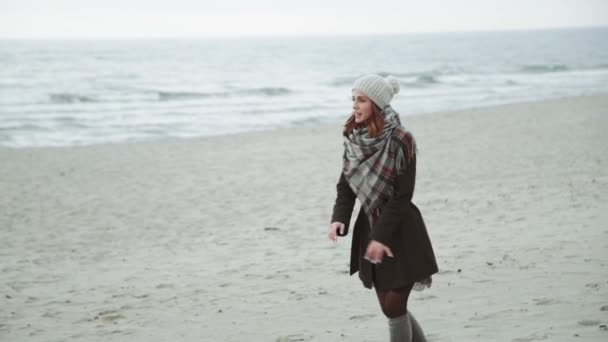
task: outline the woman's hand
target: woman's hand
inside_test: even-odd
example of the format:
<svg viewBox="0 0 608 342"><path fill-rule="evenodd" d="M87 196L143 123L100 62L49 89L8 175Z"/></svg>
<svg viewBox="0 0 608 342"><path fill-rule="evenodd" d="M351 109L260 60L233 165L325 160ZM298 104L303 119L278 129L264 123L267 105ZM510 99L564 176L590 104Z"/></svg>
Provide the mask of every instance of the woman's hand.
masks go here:
<svg viewBox="0 0 608 342"><path fill-rule="evenodd" d="M375 240L371 240L367 248L364 258L368 260L374 264L381 263L385 252L387 256L392 257L394 256L391 250L385 245Z"/></svg>
<svg viewBox="0 0 608 342"><path fill-rule="evenodd" d="M339 228L340 234L344 234L345 225L343 223L339 222L334 222L329 225L328 232L328 236L330 240L334 241L334 245L337 241L337 232Z"/></svg>

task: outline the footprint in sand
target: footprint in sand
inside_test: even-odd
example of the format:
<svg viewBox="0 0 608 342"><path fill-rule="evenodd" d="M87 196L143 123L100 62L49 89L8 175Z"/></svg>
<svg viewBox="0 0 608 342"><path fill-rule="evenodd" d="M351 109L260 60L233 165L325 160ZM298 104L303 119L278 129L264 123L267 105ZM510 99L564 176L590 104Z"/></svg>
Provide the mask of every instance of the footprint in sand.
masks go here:
<svg viewBox="0 0 608 342"><path fill-rule="evenodd" d="M37 301L38 301L38 297L28 296L26 300L27 305L28 304L33 303Z"/></svg>
<svg viewBox="0 0 608 342"><path fill-rule="evenodd" d="M534 301L536 305L549 305L556 304L560 303L560 301L556 299L548 298L533 298L532 300Z"/></svg>
<svg viewBox="0 0 608 342"><path fill-rule="evenodd" d="M349 320L351 320L364 321L372 318L376 316L376 314L363 314L361 315L355 315L350 317Z"/></svg>
<svg viewBox="0 0 608 342"><path fill-rule="evenodd" d="M56 318L61 316L62 312L58 311L46 311L42 316L42 317L49 318Z"/></svg>
<svg viewBox="0 0 608 342"><path fill-rule="evenodd" d="M100 312L94 317L94 321L95 320L101 319L102 321L110 323L111 322L116 322L117 320L126 318L125 316L121 314L116 310L105 310Z"/></svg>
<svg viewBox="0 0 608 342"><path fill-rule="evenodd" d="M478 279L480 280L475 280L472 282L479 283L484 283L495 282L495 280L493 279Z"/></svg>
<svg viewBox="0 0 608 342"><path fill-rule="evenodd" d="M276 342L287 342L306 341L312 341L314 337L300 334L292 334L285 336L281 336L276 339Z"/></svg>
<svg viewBox="0 0 608 342"><path fill-rule="evenodd" d="M526 342L540 340L545 340L549 337L546 335L540 335L534 334L527 337L521 337L513 339L512 342Z"/></svg>
<svg viewBox="0 0 608 342"><path fill-rule="evenodd" d="M600 321L592 320L585 319L585 320L578 321L577 323L582 326L592 326L599 325Z"/></svg>
<svg viewBox="0 0 608 342"><path fill-rule="evenodd" d="M260 274L248 273L247 273L243 275L245 276L243 277L248 278L261 278L264 276Z"/></svg>
<svg viewBox="0 0 608 342"><path fill-rule="evenodd" d="M277 279L275 278L289 279L290 277L290 275L288 274L277 274L278 272L277 273L265 276L264 279Z"/></svg>
<svg viewBox="0 0 608 342"><path fill-rule="evenodd" d="M306 296L306 295L299 293L298 293L294 291L290 291L288 298L288 300L301 300L307 297Z"/></svg>
<svg viewBox="0 0 608 342"><path fill-rule="evenodd" d="M422 301L429 300L434 298L438 298L434 295L422 295L418 297L414 297L413 299Z"/></svg>

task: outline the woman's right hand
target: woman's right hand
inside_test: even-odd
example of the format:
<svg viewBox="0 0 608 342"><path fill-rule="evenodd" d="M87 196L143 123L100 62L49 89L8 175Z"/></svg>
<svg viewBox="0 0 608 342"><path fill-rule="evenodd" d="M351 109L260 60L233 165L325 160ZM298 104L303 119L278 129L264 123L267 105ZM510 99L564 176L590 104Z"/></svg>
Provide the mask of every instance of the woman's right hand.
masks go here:
<svg viewBox="0 0 608 342"><path fill-rule="evenodd" d="M329 225L328 232L328 236L330 240L334 241L335 244L337 241L337 231L339 230L341 235L343 235L344 234L345 226L343 223L339 222L334 222Z"/></svg>

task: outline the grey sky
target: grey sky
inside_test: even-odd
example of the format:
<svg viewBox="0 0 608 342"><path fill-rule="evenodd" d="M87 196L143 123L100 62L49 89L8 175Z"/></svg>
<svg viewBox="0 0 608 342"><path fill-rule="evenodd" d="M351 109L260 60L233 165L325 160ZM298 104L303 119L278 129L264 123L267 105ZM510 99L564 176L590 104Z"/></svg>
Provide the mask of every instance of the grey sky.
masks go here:
<svg viewBox="0 0 608 342"><path fill-rule="evenodd" d="M151 0L0 0L0 38L38 38L137 37L276 35L345 34L403 32L464 31L561 27L608 26L608 0L391 0L387 1L355 0L310 0L306 1L232 0L211 1L179 0L165 1Z"/></svg>

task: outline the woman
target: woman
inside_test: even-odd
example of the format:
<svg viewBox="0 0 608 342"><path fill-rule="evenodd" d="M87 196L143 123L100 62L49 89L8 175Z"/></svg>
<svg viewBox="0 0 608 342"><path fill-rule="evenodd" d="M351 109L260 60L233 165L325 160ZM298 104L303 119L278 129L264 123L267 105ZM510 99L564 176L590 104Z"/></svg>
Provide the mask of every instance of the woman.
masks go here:
<svg viewBox="0 0 608 342"><path fill-rule="evenodd" d="M399 81L390 75L386 78L376 75L367 75L355 81L353 87L353 112L344 126L344 150L342 171L337 186L337 195L328 232L328 237L336 243L338 236L346 236L356 198L361 202L361 209L354 225L351 251L350 274L359 271L359 277L366 288L375 288L382 311L388 319L391 342L414 341L426 341L424 334L411 312L407 310L407 301L412 288L420 290L431 285L431 275L438 272L438 268L431 243L420 211L412 202L416 170L416 144L412 134L401 125L399 116L390 105L390 101L399 91Z"/></svg>

